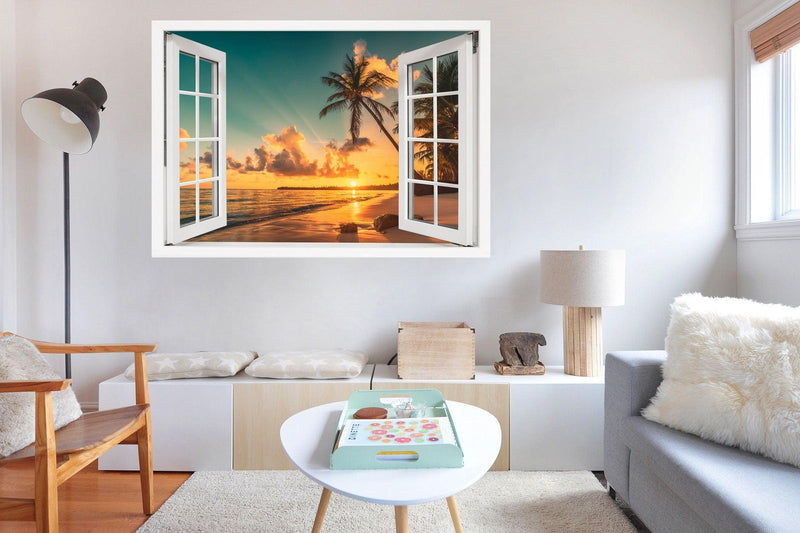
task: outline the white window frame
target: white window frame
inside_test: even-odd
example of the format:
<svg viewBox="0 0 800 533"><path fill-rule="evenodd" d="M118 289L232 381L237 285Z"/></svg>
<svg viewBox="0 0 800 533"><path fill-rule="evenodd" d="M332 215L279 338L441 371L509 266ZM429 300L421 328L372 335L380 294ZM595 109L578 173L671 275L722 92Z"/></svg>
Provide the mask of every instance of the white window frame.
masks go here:
<svg viewBox="0 0 800 533"><path fill-rule="evenodd" d="M222 227L227 224L226 177L227 172L226 153L225 80L225 53L173 34L166 37L166 100L171 101L171 106L167 106L165 151L166 163L166 243L175 244ZM180 139L177 135L180 127L180 96L193 96L195 101L194 137L183 140L195 148L195 180L184 184L180 180ZM179 57L182 52L191 53L195 59L195 91L181 90L179 86ZM180 224L180 189L189 183L195 184L195 221L184 225ZM200 206L199 183L216 183L217 187L212 208L214 215L205 219L200 219ZM202 142L217 142L216 157L211 166L211 177L199 178L200 160L199 147ZM212 98L212 128L217 134L210 137L200 137L199 98ZM209 60L217 64L217 68L212 76L212 85L216 87L216 93L205 94L199 91L200 59Z"/></svg>
<svg viewBox="0 0 800 533"><path fill-rule="evenodd" d="M475 150L473 131L474 127L475 113L473 98L474 91L473 44L472 33L460 36L400 55L398 72L399 176L399 229L408 231L471 247L475 244L476 205L474 201L475 174L470 156ZM458 189L458 212L456 229L438 224L438 155L433 156L433 182L414 180L409 175L413 170L412 154L409 148L409 142L430 142L433 146L433 153L437 154L437 146L442 143L458 143L458 183L454 188ZM432 138L415 138L410 125L414 117L408 116L408 103L424 98L437 102L439 97L457 95L459 108L458 125L458 140L442 139L435 133L438 129L437 106L432 106ZM438 81L437 66L437 57L454 52L458 53L458 89L454 91L440 92L434 84L432 93L420 95L409 94L408 71L412 64L431 59L434 79ZM411 183L432 186L434 191L432 196L434 220L429 222L414 220L412 213L414 197L408 193Z"/></svg>
<svg viewBox="0 0 800 533"><path fill-rule="evenodd" d="M486 20L476 21L413 21L153 21L151 36L152 60L152 124L151 128L152 150L152 206L151 251L153 257L431 257L473 258L490 256L491 227L490 222L490 52L490 22ZM475 197L477 215L476 246L432 243L269 243L189 242L167 245L165 235L166 200L165 194L164 119L165 103L163 98L165 83L164 54L164 35L169 32L192 31L449 31L478 32L480 41L477 53L477 125L474 132L477 149L474 154L477 183Z"/></svg>
<svg viewBox="0 0 800 533"><path fill-rule="evenodd" d="M757 64L750 43L749 35L751 31L797 2L799 0L774 0L765 2L736 21L734 25L735 69L735 173L736 177L735 198L735 226L737 240L800 239L800 221L793 212L787 212L788 171L792 164L790 154L779 148L791 140L790 124L780 118L785 113L778 113L774 134L776 139L774 180L773 185L773 220L752 222L752 147L751 100L752 91L751 76L752 70ZM787 58L777 58L779 70L783 70L783 79L787 82L785 74L788 69ZM785 93L788 85L784 83L781 87L776 83L776 90L780 93Z"/></svg>

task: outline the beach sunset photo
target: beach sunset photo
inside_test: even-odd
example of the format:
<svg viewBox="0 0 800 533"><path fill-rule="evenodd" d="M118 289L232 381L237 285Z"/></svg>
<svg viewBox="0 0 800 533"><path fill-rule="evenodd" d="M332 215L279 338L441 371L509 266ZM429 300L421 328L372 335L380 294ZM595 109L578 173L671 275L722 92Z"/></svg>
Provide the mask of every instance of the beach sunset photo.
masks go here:
<svg viewBox="0 0 800 533"><path fill-rule="evenodd" d="M224 117L223 139L203 135L203 90L198 88L197 104L184 105L184 88L204 85L203 58L196 63L180 56L179 86L181 90L179 110L180 222L187 225L216 214L215 202L224 206L226 224L188 239L192 241L237 242L340 242L413 243L442 241L398 228L399 183L398 108L398 55L456 37L464 32L408 31L196 31L175 33L181 37L224 53L224 107L215 116ZM434 153L433 142L416 142L409 163L416 179L458 184L458 145L441 143ZM418 101L409 119L414 137L433 137L433 123L436 119L440 137L458 138L458 97L442 96ZM421 222L432 216L435 201L438 225L457 227L459 189L412 184L415 207L411 217ZM444 56L434 70L430 62L411 68L413 92L434 92L434 71L439 92L446 90L447 77L457 80L458 62ZM224 181L202 181L217 172L223 175ZM434 99L438 100L436 116L432 108Z"/></svg>

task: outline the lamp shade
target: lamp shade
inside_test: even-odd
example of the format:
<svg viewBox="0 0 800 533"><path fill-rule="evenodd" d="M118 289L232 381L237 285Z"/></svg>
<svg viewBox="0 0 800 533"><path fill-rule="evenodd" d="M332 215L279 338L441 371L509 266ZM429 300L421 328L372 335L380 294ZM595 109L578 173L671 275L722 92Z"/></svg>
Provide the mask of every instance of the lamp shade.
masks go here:
<svg viewBox="0 0 800 533"><path fill-rule="evenodd" d="M574 307L599 307L623 305L625 300L625 252L621 250L542 250L540 254L541 270L541 302Z"/></svg>
<svg viewBox="0 0 800 533"><path fill-rule="evenodd" d="M32 131L42 140L57 147L64 152L72 154L81 154L90 151L97 137L99 129L99 110L102 110L107 97L106 91L102 84L93 78L86 78L71 89L65 88L57 88L44 91L24 101L21 107L22 116Z"/></svg>

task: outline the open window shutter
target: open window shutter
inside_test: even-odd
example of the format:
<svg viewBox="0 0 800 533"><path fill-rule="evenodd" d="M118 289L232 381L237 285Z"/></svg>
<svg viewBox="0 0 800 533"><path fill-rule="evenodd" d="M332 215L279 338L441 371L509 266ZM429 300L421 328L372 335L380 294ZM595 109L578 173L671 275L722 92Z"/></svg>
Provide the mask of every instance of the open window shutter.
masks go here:
<svg viewBox="0 0 800 533"><path fill-rule="evenodd" d="M225 226L227 221L226 184L225 53L204 45L169 33L166 37L166 201L166 244L175 244Z"/></svg>
<svg viewBox="0 0 800 533"><path fill-rule="evenodd" d="M758 62L763 62L788 49L800 42L800 2L788 8L750 32L751 47L754 51L755 57Z"/></svg>
<svg viewBox="0 0 800 533"><path fill-rule="evenodd" d="M472 34L464 35L398 56L399 184L399 227L403 230L463 245L475 245L476 221L475 120L475 72Z"/></svg>

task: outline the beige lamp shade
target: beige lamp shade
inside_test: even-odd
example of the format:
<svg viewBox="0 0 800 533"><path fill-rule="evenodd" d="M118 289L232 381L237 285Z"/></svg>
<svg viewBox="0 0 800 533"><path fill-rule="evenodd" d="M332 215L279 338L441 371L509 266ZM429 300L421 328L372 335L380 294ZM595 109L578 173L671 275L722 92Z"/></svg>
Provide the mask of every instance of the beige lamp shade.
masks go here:
<svg viewBox="0 0 800 533"><path fill-rule="evenodd" d="M573 307L603 307L625 305L625 250L542 250L540 254L541 270L541 302Z"/></svg>

